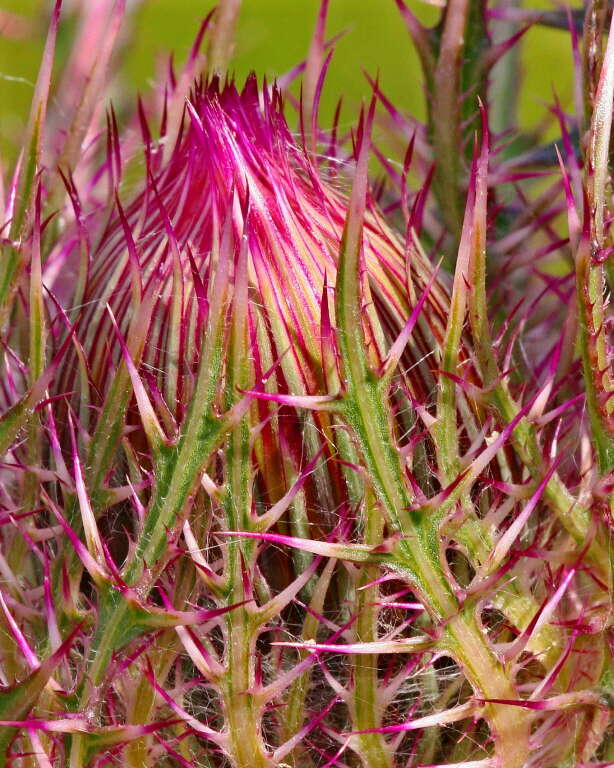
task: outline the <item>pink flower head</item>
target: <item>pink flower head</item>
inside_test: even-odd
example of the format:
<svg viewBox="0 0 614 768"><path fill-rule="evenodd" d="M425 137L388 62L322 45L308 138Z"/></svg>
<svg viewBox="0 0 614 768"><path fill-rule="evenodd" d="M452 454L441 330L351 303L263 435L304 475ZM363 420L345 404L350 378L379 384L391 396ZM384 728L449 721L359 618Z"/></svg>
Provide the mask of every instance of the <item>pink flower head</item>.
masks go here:
<svg viewBox="0 0 614 768"><path fill-rule="evenodd" d="M89 271L82 301L85 306L79 334L83 337L93 384L104 392L120 356L105 307L109 304L123 334L127 335L134 306L130 295L136 278L144 294L150 289L156 293L143 354L144 367L154 373L161 391L168 388L168 377L174 374L173 392L179 398L194 367L202 340L199 335L220 250L229 247L235 264L243 239L246 243L250 326L270 346L269 360L280 360L287 381L281 387L293 394L326 394L321 328L325 282L332 294L341 236L347 211L346 179L334 167L311 155L288 127L282 108L282 96L276 87L259 89L253 75L240 93L234 84L221 85L217 78L195 87L187 103L182 128L171 152L163 137L154 143L145 129L146 184L114 207L107 221L108 206L99 205L88 222L88 231L103 231L91 250ZM374 367L380 364L411 311L407 296L420 296L434 270L413 241L406 246L390 228L373 200L369 197L363 235L364 263L364 327ZM447 292L438 282L428 294L425 311L412 340L406 360L408 368L431 350L430 333L441 338L446 320ZM64 270L75 266L81 234L76 226L67 234L59 252L66 261L55 280L64 280ZM427 365L412 373L412 386L421 398L433 388ZM183 412L178 400L167 404L174 415ZM333 299L324 295L325 312L333 312ZM343 162L351 170L351 158Z"/></svg>

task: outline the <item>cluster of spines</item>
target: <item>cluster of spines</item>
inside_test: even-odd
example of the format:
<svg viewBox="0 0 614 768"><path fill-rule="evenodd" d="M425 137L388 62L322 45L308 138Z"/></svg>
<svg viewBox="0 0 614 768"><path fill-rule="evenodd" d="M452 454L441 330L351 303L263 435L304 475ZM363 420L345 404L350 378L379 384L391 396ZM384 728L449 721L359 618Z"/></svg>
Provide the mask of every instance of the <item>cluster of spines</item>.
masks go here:
<svg viewBox="0 0 614 768"><path fill-rule="evenodd" d="M145 190L122 208L120 187L124 150L114 114L108 113L107 156L83 199L71 174L63 176L75 219L42 264L41 245L56 225L42 216L43 192L57 200L57 180L37 177L58 3L33 110L31 155L16 178L3 307L26 306L28 328L22 361L9 347L2 422L4 542L12 547L3 565L4 690L0 692L4 759L105 765L121 750L130 766L153 762L255 765L347 765L358 756L366 768L431 762L499 766L551 765L573 750L579 762L589 762L608 726L606 627L610 581L605 505L610 488L610 377L602 287L607 269L602 122L594 119L583 225L579 225L576 175L553 185L566 196L579 289L542 274L544 302L510 308L494 338L484 275L492 175L503 184L521 180L512 163L493 170L486 117L468 181L464 216L446 237L428 205L433 166L421 161L425 176L410 205L406 189L417 133L411 141L401 175L390 173L407 230L405 245L395 239L367 188L367 165L375 101L361 119L351 148L333 147L355 179L349 202L331 187L317 161L317 102L329 59L323 60L325 3L306 70L302 147L295 145L283 121L279 94L250 80L241 94L216 80L195 86L184 107L181 92L195 74L196 48L182 76L171 78L162 124L170 129L156 147L141 104L137 113L145 147ZM537 243L537 257L564 245L549 222L561 204L525 206L526 225L491 246L512 275L518 234ZM591 429L581 416L582 394L573 378L573 320L559 323L577 296ZM519 337L539 307L546 307L532 331L552 341L525 365L516 358ZM442 49L430 61L432 82L460 44L450 12L443 23ZM461 169L441 166L434 184L435 199L465 195ZM454 280L448 284L423 253L418 234L437 251L453 244ZM592 109L609 103L611 55L606 54ZM60 157L80 146L87 131L77 119ZM445 121L433 106L431 135L445 149ZM447 685L437 662L452 656L459 674ZM435 734L459 722L465 735L457 744ZM116 552L101 531L111 524L124 528ZM79 275L74 296L63 295L62 270ZM447 88L439 91L443 113L458 109ZM576 745L570 723L576 721L586 730ZM103 200L95 186L105 180L113 193ZM110 22L117 28L124 7L118 3ZM214 701L198 714L198 696ZM416 39L416 21L405 15Z"/></svg>

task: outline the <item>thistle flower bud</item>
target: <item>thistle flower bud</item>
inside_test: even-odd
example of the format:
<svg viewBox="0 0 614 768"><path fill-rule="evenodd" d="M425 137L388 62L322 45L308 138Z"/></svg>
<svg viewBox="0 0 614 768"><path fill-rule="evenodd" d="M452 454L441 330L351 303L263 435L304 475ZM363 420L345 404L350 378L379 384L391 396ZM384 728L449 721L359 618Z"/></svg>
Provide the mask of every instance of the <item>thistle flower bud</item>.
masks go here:
<svg viewBox="0 0 614 768"><path fill-rule="evenodd" d="M606 286L611 252L607 155L614 44L592 61L587 104L599 106L590 126L583 172L562 109L556 104L569 165L544 194L523 167L547 162L547 147L502 160L501 136L489 131L490 70L525 30L504 39L489 27L515 13L449 0L435 33L424 29L401 0L397 3L417 48L431 95L427 129L408 122L373 81L373 99L345 138L318 127L318 103L328 67L324 0L308 58L297 134L289 128L289 94L250 75L242 89L226 79L239 3L226 0L204 21L183 71L127 115L108 110L103 130L95 102L127 9L124 2L88 5L60 103L71 107L67 129L48 98L61 1L56 2L33 103L26 150L6 197L7 226L0 267L0 340L5 351L0 392L0 765L88 768L119 760L130 768L158 764L274 768L447 766L521 768L610 764L611 603L611 363ZM371 139L375 126L409 145L399 166ZM571 247L576 274L548 275L539 261ZM600 39L605 16L588 13L585 38ZM209 34L209 69L196 81L204 35ZM559 214L567 208L570 241L558 231ZM387 174L382 183L369 178L376 160Z"/></svg>
<svg viewBox="0 0 614 768"><path fill-rule="evenodd" d="M106 204L88 214L88 231L102 233L90 246L88 276L81 296L83 341L93 385L98 391L106 391L120 357L105 307L108 303L125 337L135 312L134 295L154 294L142 363L162 393L173 395L166 405L175 419L186 410L180 401L197 364L202 338L199 333L211 302L210 292L218 260L226 257L234 264L243 238L247 243L249 314L253 333L270 341L269 360L278 361L286 379L282 387L294 394L324 394L335 379L328 381L322 356L321 317L323 303L329 306L331 325L335 324L332 294L336 277L337 256L346 214L347 196L337 170L331 174L324 159L313 157L290 132L283 112L281 95L275 86L259 91L255 76L251 76L240 93L232 82L223 86L217 79L196 86L187 102L182 129L166 163L162 159L164 136L155 144L144 130L145 152L144 185L120 203L118 199L109 217ZM388 225L374 201L369 197L363 233L364 267L364 330L374 368L381 364L391 343L411 311L411 296L420 297L434 270L415 241L404 244ZM433 337L442 337L449 297L441 282L437 280L426 300L425 312L403 363L409 368L430 352ZM50 265L56 290L64 290L63 279L67 270L77 274L83 235L78 226L66 232ZM422 400L434 384L426 365L412 375L413 395Z"/></svg>

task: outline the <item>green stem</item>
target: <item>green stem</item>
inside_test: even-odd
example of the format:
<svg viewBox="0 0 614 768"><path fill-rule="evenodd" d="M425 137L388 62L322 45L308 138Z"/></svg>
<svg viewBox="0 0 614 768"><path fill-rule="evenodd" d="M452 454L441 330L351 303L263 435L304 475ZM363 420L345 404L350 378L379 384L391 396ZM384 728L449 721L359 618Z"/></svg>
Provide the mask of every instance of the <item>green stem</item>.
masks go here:
<svg viewBox="0 0 614 768"><path fill-rule="evenodd" d="M360 256L366 187L366 164L368 155L363 145L358 160L357 175L341 245L341 254L338 267L336 295L336 312L340 357L343 363L346 390L342 408L342 416L353 432L363 457L376 496L393 529L403 534L412 543L402 542L401 548L404 565L425 600L430 613L440 619L455 612L456 600L441 568L436 533L426 518L409 513L413 500L406 483L400 457L393 438L392 415L387 399L387 392L383 391L379 379L368 366L362 325L360 279Z"/></svg>
<svg viewBox="0 0 614 768"><path fill-rule="evenodd" d="M502 377L495 355L491 331L489 325L486 286L486 261L485 216L486 210L485 205L480 212L480 219L476 223L475 241L470 253L468 279L472 289L468 293L468 313L478 364L483 386L489 393L489 401L495 408L504 424L512 422L518 415L520 408L511 395L507 380ZM578 503L561 480L558 473L554 472L545 487L543 497L566 529L578 543L584 542L588 531L589 521L588 511ZM543 456L534 425L524 416L513 429L512 444L523 465L527 468L536 484L541 482L545 471ZM480 192L483 196L487 193L485 188ZM593 553L597 562L600 556Z"/></svg>
<svg viewBox="0 0 614 768"><path fill-rule="evenodd" d="M227 654L224 679L220 682L228 737L228 749L234 768L272 768L272 761L262 738L261 725L263 703L252 693L248 692L255 683L255 646L258 630L258 620L245 606L226 614L226 644ZM245 417L229 436L226 456L230 470L227 482L225 505L227 530L252 530L251 503L252 474L250 459L249 428ZM228 599L231 604L242 602L248 597L244 590L244 569L248 570L246 577L253 583L252 561L253 541L236 541L228 542L226 581L230 589ZM231 382L228 390L234 394Z"/></svg>
<svg viewBox="0 0 614 768"><path fill-rule="evenodd" d="M439 620L454 613L456 609L456 599L441 567L438 535L427 516L408 512L412 505L412 498L406 486L398 452L394 446L391 428L392 416L377 381L370 378L359 383L355 379L353 396L348 392L343 414L358 441L368 474L379 502L394 529L404 535L399 547L399 554L411 580L425 599L427 608L433 617Z"/></svg>
<svg viewBox="0 0 614 768"><path fill-rule="evenodd" d="M379 695L378 668L378 654L359 654L352 657L353 671L353 697L351 703L352 724L355 731L369 730L381 727L383 713ZM371 642L378 639L377 631L379 590L377 586L364 587L377 578L379 570L371 565L360 569L355 602L355 607L358 617L355 627L355 642ZM357 736L358 752L365 768L392 768L393 762L391 750L382 733L366 733ZM365 527L364 543L374 546L382 543L383 521L371 491L367 491L364 504L365 516Z"/></svg>
<svg viewBox="0 0 614 768"><path fill-rule="evenodd" d="M448 647L453 658L459 663L478 696L485 699L517 700L519 695L507 671L489 647L483 632L473 614L464 611L450 619L445 630L442 644ZM489 724L494 737L495 751L499 768L523 768L529 755L529 739L531 716L530 712L514 706L501 704L486 704L484 710L484 714Z"/></svg>
<svg viewBox="0 0 614 768"><path fill-rule="evenodd" d="M449 0L446 9L439 55L433 78L432 105L430 114L434 151L437 162L434 180L434 184L447 227L457 241L460 236L463 212L460 194L461 153L458 149L461 145L460 114L460 73L466 23L469 10L469 0Z"/></svg>
<svg viewBox="0 0 614 768"><path fill-rule="evenodd" d="M368 146L364 143L360 148L355 180L343 237L336 286L336 316L340 349L345 378L345 394L342 411L357 440L377 498L390 522L403 536L397 548L398 558L407 577L436 625L444 627L443 643L448 644L453 655L461 665L474 690L485 698L516 699L517 694L508 674L494 654L472 615L459 611L458 601L444 574L440 557L437 518L431 520L427 514L408 513L412 500L405 478L400 456L394 445L392 416L385 392L368 365L361 318L360 263L362 231L366 194L366 167ZM491 724L500 768L522 768L528 753L528 719L525 713L519 714L502 705L487 705L486 714ZM466 302L458 300L458 308L464 315Z"/></svg>
<svg viewBox="0 0 614 768"><path fill-rule="evenodd" d="M169 530L173 529L186 511L189 499L199 475L231 426L230 421L213 415L213 406L217 396L223 366L224 326L228 304L228 271L231 243L227 234L223 241L215 278L211 287L209 322L206 331L192 400L176 444L160 446L154 458L156 482L147 516L132 556L124 568L123 577L128 585L136 586L141 579L145 566L153 567L166 546ZM88 706L97 686L101 684L113 654L145 629L143 612L110 585L101 590L97 626L90 650L89 684L84 686L79 699L79 710L83 711ZM86 747L84 737L78 736L73 739L71 754L71 768L80 768L83 763ZM139 586L140 599L145 600L155 580L148 576Z"/></svg>
<svg viewBox="0 0 614 768"><path fill-rule="evenodd" d="M245 609L241 608L227 614L226 625L227 660L225 677L221 687L228 738L228 749L234 768L273 768L273 762L263 740L261 731L262 705L253 695L247 692L254 683L254 676L256 625ZM233 590L233 599L238 599L241 589Z"/></svg>
<svg viewBox="0 0 614 768"><path fill-rule="evenodd" d="M225 614L226 638L225 674L220 682L228 739L228 751L234 768L273 768L273 762L262 737L261 726L264 703L250 691L255 684L256 641L260 622L251 603ZM253 531L252 503L253 474L251 456L249 414L241 419L228 436L225 454L227 470L224 501L225 523L228 531ZM244 242L237 264L231 330L225 386L225 406L230 409L237 400L237 389L249 389L253 376L248 354L247 289L247 250ZM253 540L235 540L227 543L225 576L229 605L242 602L251 596L246 593L245 582L249 582L251 590L255 581L255 544Z"/></svg>

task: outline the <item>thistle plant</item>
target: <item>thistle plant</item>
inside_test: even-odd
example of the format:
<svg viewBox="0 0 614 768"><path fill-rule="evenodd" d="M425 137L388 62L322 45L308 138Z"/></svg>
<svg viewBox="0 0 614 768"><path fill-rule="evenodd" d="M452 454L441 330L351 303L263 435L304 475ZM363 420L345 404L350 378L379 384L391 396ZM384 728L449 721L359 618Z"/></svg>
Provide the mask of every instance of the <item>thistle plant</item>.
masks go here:
<svg viewBox="0 0 614 768"><path fill-rule="evenodd" d="M609 291L613 288L610 156L614 77L614 43L607 6L596 0L580 11L531 12L512 4L449 0L435 28L425 28L402 0L396 2L422 66L427 105L425 125L396 108L373 78L371 99L351 121L322 125L318 109L335 42L326 35L327 0L321 6L306 61L273 84L253 73L243 84L232 77L233 38L240 2L225 0L204 19L186 63L117 113L105 93L128 19L124 1L81 5L72 51L62 71L54 74L55 42L64 12L56 0L20 157L4 183L0 274L0 455L0 767L165 766L431 768L540 768L614 764L611 536L613 510L614 410ZM575 104L548 107L561 137L556 145L519 129L507 88L518 79L516 47L532 24L568 29L576 75Z"/></svg>

